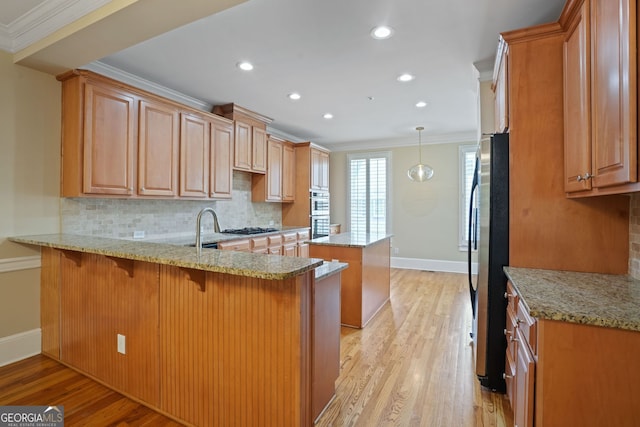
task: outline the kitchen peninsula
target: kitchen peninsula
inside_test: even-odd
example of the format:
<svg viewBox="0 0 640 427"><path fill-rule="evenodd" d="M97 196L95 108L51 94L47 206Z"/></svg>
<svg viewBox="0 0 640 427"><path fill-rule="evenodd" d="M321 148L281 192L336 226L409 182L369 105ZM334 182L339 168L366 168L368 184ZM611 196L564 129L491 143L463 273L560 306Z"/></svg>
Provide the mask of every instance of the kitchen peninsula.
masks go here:
<svg viewBox="0 0 640 427"><path fill-rule="evenodd" d="M317 403L314 379L326 375L314 371L319 365L315 353L326 347L314 330L325 312L337 312L339 282L331 284L335 297L314 298L329 277L335 277L347 265L314 259L205 249L198 256L195 248L156 243L64 234L11 237L14 242L42 246L41 302L42 352L47 355L149 406L188 424L204 426L253 425L310 426L316 416L312 408L323 408L333 395L332 390L321 392L326 401Z"/></svg>
<svg viewBox="0 0 640 427"><path fill-rule="evenodd" d="M338 260L349 264L349 268L345 272L342 278L341 301L341 321L343 325L352 327L361 328L365 326L390 298L390 244L391 234L380 234L347 232L314 239L309 242L309 253L311 257L320 258L327 260Z"/></svg>

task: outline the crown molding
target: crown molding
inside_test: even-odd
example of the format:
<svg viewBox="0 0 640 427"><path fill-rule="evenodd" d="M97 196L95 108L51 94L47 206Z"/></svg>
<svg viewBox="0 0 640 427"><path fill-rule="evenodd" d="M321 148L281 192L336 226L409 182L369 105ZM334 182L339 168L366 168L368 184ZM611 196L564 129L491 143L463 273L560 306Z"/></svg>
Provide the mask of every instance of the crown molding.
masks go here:
<svg viewBox="0 0 640 427"><path fill-rule="evenodd" d="M405 147L418 145L415 135L410 137L388 139L382 139L370 141L356 141L343 143L325 144L331 151L341 152L342 151L350 151L382 149ZM422 140L423 145L447 144L471 143L476 144L478 140L478 136L476 131L471 131L467 132L463 132L435 135L425 135Z"/></svg>
<svg viewBox="0 0 640 427"><path fill-rule="evenodd" d="M213 105L196 98L184 94L122 70L99 61L94 61L80 68L89 70L113 79L164 97L202 111L209 113L212 111Z"/></svg>
<svg viewBox="0 0 640 427"><path fill-rule="evenodd" d="M267 133L291 142L298 143L308 141L307 139L303 139L299 137L293 135L267 125Z"/></svg>
<svg viewBox="0 0 640 427"><path fill-rule="evenodd" d="M63 27L109 3L109 0L47 0L7 25L0 26L0 48L15 53L44 38Z"/></svg>

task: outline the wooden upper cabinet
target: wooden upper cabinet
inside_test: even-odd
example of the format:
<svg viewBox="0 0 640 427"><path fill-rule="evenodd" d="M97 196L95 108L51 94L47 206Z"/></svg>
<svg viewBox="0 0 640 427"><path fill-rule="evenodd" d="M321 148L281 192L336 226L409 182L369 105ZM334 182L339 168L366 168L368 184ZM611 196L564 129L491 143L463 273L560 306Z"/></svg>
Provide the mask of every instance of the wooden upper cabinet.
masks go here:
<svg viewBox="0 0 640 427"><path fill-rule="evenodd" d="M295 150L293 144L286 142L283 145L282 175L282 202L293 202L295 199L296 167L295 169Z"/></svg>
<svg viewBox="0 0 640 427"><path fill-rule="evenodd" d="M235 126L234 161L234 168L240 170L251 171L252 161L252 126L242 122L236 121Z"/></svg>
<svg viewBox="0 0 640 427"><path fill-rule="evenodd" d="M267 135L265 130L254 126L252 130L252 165L251 170L254 172L261 172L266 173L267 167Z"/></svg>
<svg viewBox="0 0 640 427"><path fill-rule="evenodd" d="M593 187L603 187L637 181L637 119L636 112L637 88L636 21L636 2L631 0L593 0L591 5L592 81L593 183Z"/></svg>
<svg viewBox="0 0 640 427"><path fill-rule="evenodd" d="M637 104L636 3L629 0L586 0L572 4L577 9L567 11L568 20L564 51L564 78L565 170L565 191L572 197L625 193L639 190L637 162Z"/></svg>
<svg viewBox="0 0 640 427"><path fill-rule="evenodd" d="M210 197L218 199L231 199L232 195L232 177L234 133L234 127L232 122L222 121L225 119L217 119L211 121L211 144Z"/></svg>
<svg viewBox="0 0 640 427"><path fill-rule="evenodd" d="M329 155L327 152L319 150L315 148L311 148L311 190L328 191L329 189Z"/></svg>
<svg viewBox="0 0 640 427"><path fill-rule="evenodd" d="M82 192L90 194L128 195L134 194L134 156L136 144L135 121L135 98L131 95L118 89L87 81L85 85L84 96L84 113L83 164Z"/></svg>
<svg viewBox="0 0 640 427"><path fill-rule="evenodd" d="M252 177L252 201L257 202L282 202L284 198L283 194L285 185L285 180L289 183L292 181L286 176L284 161L285 147L293 149L290 143L274 136L269 135L267 139L267 165L266 174L254 174ZM290 198L293 198L293 190L287 188ZM287 154L287 160L291 161L290 154Z"/></svg>
<svg viewBox="0 0 640 427"><path fill-rule="evenodd" d="M180 196L185 197L192 197L205 198L209 196L209 172L210 162L209 158L210 142L210 124L208 120L194 114L181 113L180 163Z"/></svg>
<svg viewBox="0 0 640 427"><path fill-rule="evenodd" d="M585 175L591 172L591 166L592 154L591 150L590 89L590 77L589 0L585 0L570 24L563 47L564 63L564 80L563 84L564 92L564 186L566 192L582 191L591 189L591 179L584 179Z"/></svg>
<svg viewBox="0 0 640 427"><path fill-rule="evenodd" d="M138 171L138 194L145 196L174 196L178 194L179 171L180 115L177 109L169 105L155 101L142 99L139 104Z"/></svg>
<svg viewBox="0 0 640 427"><path fill-rule="evenodd" d="M494 127L496 133L502 133L507 131L509 127L509 105L508 82L508 48L503 39L500 39L496 60L494 67L494 75L492 87L495 96L494 103L494 118L495 122Z"/></svg>
<svg viewBox="0 0 640 427"><path fill-rule="evenodd" d="M213 113L235 121L234 150L234 169L255 173L266 173L267 167L267 139L266 126L273 120L232 103L228 104L215 106L213 109Z"/></svg>
<svg viewBox="0 0 640 427"><path fill-rule="evenodd" d="M267 142L268 162L268 168L266 176L267 180L267 194L266 196L267 200L280 201L282 200L282 187L283 143L280 141L270 138Z"/></svg>

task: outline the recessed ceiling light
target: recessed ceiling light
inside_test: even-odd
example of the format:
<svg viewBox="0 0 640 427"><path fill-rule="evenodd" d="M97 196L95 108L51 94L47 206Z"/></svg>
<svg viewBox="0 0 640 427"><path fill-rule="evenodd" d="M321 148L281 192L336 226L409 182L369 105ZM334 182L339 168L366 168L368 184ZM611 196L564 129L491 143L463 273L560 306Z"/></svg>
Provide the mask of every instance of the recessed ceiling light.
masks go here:
<svg viewBox="0 0 640 427"><path fill-rule="evenodd" d="M415 78L413 75L406 73L403 74L397 77L397 80L401 82L408 82L414 79Z"/></svg>
<svg viewBox="0 0 640 427"><path fill-rule="evenodd" d="M420 101L415 104L415 106L418 108L422 108L427 106L427 103L424 101Z"/></svg>
<svg viewBox="0 0 640 427"><path fill-rule="evenodd" d="M237 67L245 71L249 71L253 70L254 66L249 62L247 61L243 61L238 63L237 62Z"/></svg>
<svg viewBox="0 0 640 427"><path fill-rule="evenodd" d="M333 118L333 114L329 113L325 113L323 116L323 118L327 119L331 119Z"/></svg>
<svg viewBox="0 0 640 427"><path fill-rule="evenodd" d="M292 100L297 100L301 99L301 95L299 93L295 92L291 93L287 96Z"/></svg>
<svg viewBox="0 0 640 427"><path fill-rule="evenodd" d="M380 40L389 38L393 35L394 31L393 28L386 26L377 26L372 29L370 33L372 38Z"/></svg>

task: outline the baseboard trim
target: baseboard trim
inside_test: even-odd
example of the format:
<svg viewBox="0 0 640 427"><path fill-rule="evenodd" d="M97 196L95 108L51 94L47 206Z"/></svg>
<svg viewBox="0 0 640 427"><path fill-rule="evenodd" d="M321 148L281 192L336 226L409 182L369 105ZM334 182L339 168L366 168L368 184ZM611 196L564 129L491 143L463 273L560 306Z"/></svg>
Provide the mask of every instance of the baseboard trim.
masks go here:
<svg viewBox="0 0 640 427"><path fill-rule="evenodd" d="M443 272L462 273L467 273L468 269L467 262L457 261L436 260L428 259L409 258L391 257L391 268L408 269L423 270ZM477 274L478 267L477 263L472 263L472 270L474 274Z"/></svg>
<svg viewBox="0 0 640 427"><path fill-rule="evenodd" d="M0 366L4 366L27 358L41 353L41 328L31 330L6 337L0 338Z"/></svg>
<svg viewBox="0 0 640 427"><path fill-rule="evenodd" d="M7 272L29 269L35 268L39 268L41 265L41 257L38 255L34 256L28 256L24 257L12 258L0 259L0 273Z"/></svg>

